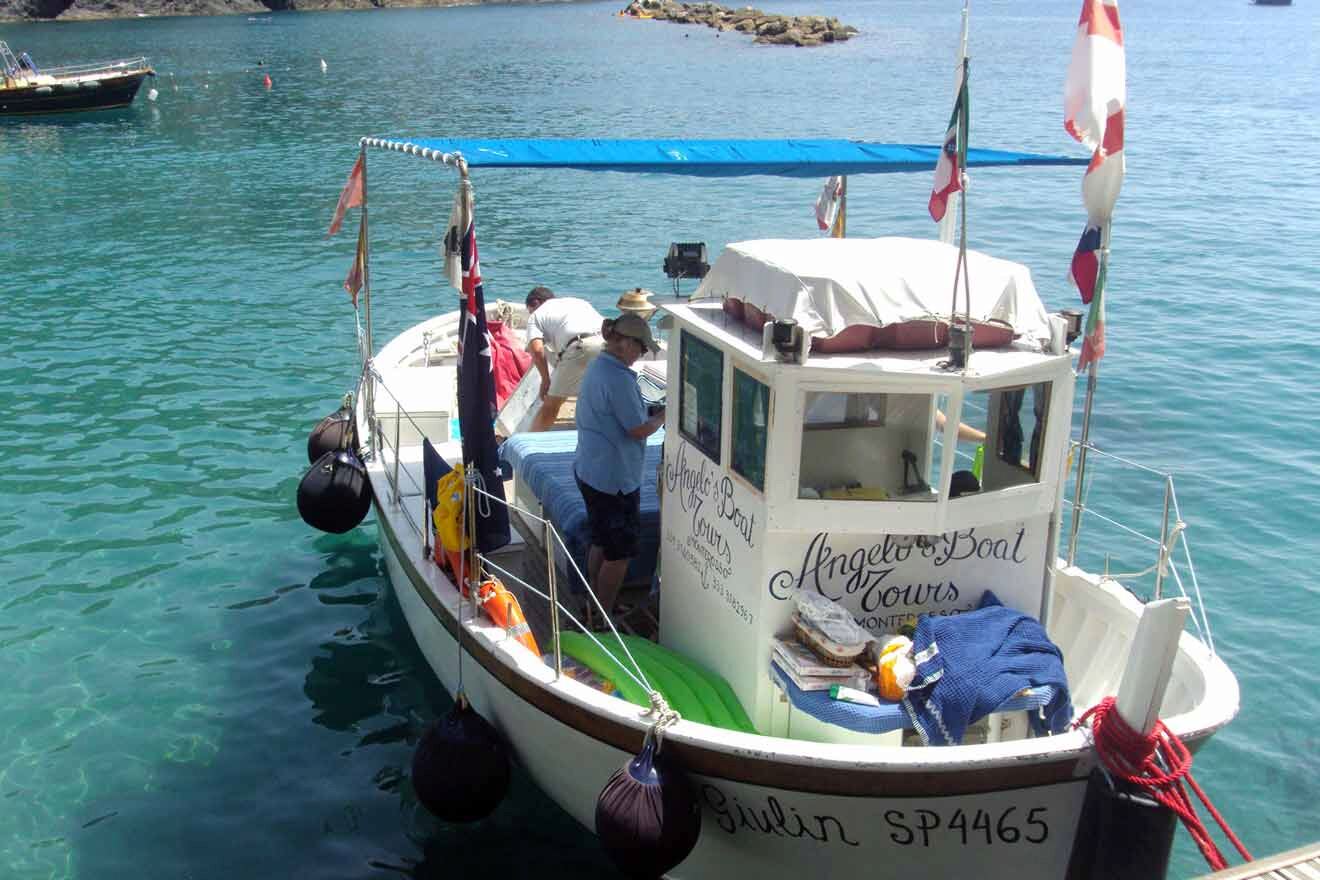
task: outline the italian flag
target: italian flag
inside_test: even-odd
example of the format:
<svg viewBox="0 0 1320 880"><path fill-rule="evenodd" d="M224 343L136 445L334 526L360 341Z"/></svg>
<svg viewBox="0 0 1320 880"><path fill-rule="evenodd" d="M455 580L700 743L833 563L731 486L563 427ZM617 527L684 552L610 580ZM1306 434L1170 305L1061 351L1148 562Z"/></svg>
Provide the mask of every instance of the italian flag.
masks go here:
<svg viewBox="0 0 1320 880"><path fill-rule="evenodd" d="M961 172L965 170L968 133L969 99L966 78L964 71L935 172L934 186L929 201L929 212L935 222L939 222L943 219L947 209L949 198L952 194L961 190Z"/></svg>

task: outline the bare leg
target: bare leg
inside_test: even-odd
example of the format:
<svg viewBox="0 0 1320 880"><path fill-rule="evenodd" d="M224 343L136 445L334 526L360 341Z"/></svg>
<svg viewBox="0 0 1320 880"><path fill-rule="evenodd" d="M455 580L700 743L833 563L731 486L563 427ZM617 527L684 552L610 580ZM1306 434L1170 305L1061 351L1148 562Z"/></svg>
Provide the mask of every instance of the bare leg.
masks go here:
<svg viewBox="0 0 1320 880"><path fill-rule="evenodd" d="M604 561L603 548L598 545L591 545L589 549L587 570L588 584L593 594L598 595L595 587L600 569ZM589 595L586 599L586 624L589 629L595 629L596 606Z"/></svg>
<svg viewBox="0 0 1320 880"><path fill-rule="evenodd" d="M611 614L621 586L625 577L630 560L626 558L618 560L607 560L603 561L597 574L593 588L599 600L607 615Z"/></svg>
<svg viewBox="0 0 1320 880"><path fill-rule="evenodd" d="M530 430L534 432L550 430L558 416L559 410L567 398L547 395L542 402L533 420Z"/></svg>

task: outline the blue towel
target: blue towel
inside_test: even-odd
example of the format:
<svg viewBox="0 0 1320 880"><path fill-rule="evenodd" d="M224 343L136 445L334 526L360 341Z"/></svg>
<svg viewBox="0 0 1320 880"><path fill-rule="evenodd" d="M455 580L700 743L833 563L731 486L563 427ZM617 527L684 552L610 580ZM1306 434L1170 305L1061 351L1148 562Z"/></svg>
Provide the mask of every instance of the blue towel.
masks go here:
<svg viewBox="0 0 1320 880"><path fill-rule="evenodd" d="M1037 712L1028 713L1033 734L1058 733L1066 729L1073 716L1061 651L1048 637L1040 623L1030 616L1003 606L991 591L986 591L976 611L947 617L922 616L913 639L917 674L903 704L924 742L935 746L960 743L968 725L992 712L1023 688L1047 686L1054 688L1053 699Z"/></svg>

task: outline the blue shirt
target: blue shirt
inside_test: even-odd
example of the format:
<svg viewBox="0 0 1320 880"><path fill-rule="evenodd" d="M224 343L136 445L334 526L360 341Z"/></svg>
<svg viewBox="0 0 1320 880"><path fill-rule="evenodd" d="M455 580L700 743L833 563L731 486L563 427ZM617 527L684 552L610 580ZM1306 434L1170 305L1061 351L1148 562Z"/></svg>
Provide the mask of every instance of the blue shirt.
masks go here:
<svg viewBox="0 0 1320 880"><path fill-rule="evenodd" d="M578 442L575 459L575 470L578 478L598 491L609 493L629 493L640 488L644 466L645 441L632 438L628 432L642 425L647 420L647 411L636 383L636 374L615 355L603 350L587 368L579 391L576 408Z"/></svg>

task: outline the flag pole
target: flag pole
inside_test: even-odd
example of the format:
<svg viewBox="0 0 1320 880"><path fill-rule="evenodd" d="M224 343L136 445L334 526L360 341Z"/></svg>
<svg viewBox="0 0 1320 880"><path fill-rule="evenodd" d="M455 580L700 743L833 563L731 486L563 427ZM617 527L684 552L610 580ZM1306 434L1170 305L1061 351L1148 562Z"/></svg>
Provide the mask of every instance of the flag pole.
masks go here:
<svg viewBox="0 0 1320 880"><path fill-rule="evenodd" d="M964 65L967 58L969 26L969 0L964 0L962 12L960 44L957 61L958 79L955 95L961 89L964 72ZM954 236L954 228L953 217L952 213L946 213L944 218L939 223L939 239L946 243L952 243ZM956 192L949 195L950 201L956 200L955 207L962 202L962 192Z"/></svg>
<svg viewBox="0 0 1320 880"><path fill-rule="evenodd" d="M365 333L363 356L363 379L365 383L365 402L370 453L378 451L375 447L377 442L374 395L375 380L370 369L373 359L371 291L369 259L370 252L367 189L367 164L365 143L361 143L359 159L362 163L362 202L361 206L362 280L364 291Z"/></svg>
<svg viewBox="0 0 1320 880"><path fill-rule="evenodd" d="M846 175L841 177L840 182L839 207L837 216L833 227L831 231L831 236L835 238L846 238L847 188L847 183L848 179Z"/></svg>
<svg viewBox="0 0 1320 880"><path fill-rule="evenodd" d="M1089 444L1089 433L1098 373L1098 360L1092 359L1088 366L1087 387L1079 445L1078 467L1074 492L1067 560L1069 566L1074 565L1079 536L1082 514L1085 510L1084 483ZM1102 297L1107 277L1107 266L1109 255L1110 232L1112 221L1106 221L1103 227L1095 298Z"/></svg>
<svg viewBox="0 0 1320 880"><path fill-rule="evenodd" d="M966 193L968 182L966 171L966 156L970 131L970 103L968 95L969 60L965 55L962 60L959 108L959 119L956 136L957 172L959 176L958 206L960 230L959 237L959 249L956 263L950 315L949 338L949 362L953 367L966 371L972 350L972 327L970 317L970 286L967 262L967 206ZM960 327L957 318L957 294L960 280L965 290L965 306L964 319Z"/></svg>
<svg viewBox="0 0 1320 880"><path fill-rule="evenodd" d="M369 261L370 246L369 241L367 164L366 157L366 147L364 143L360 148L360 155L362 163L362 212L361 221L364 231L363 280L365 295L366 329L366 357L369 361L373 356L371 292Z"/></svg>

